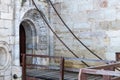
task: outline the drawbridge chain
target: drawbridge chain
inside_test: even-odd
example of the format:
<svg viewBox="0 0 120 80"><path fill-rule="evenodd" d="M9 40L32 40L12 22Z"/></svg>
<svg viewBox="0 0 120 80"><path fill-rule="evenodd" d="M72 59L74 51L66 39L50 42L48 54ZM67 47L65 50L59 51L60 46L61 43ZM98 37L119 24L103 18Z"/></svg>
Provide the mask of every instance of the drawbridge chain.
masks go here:
<svg viewBox="0 0 120 80"><path fill-rule="evenodd" d="M90 49L78 38L68 26L64 21L54 6L51 0L46 0L49 4L50 2L50 4L60 19L65 26L69 31L75 38L79 43L80 43L91 53L101 60L104 60L100 57Z"/></svg>
<svg viewBox="0 0 120 80"><path fill-rule="evenodd" d="M39 9L34 1L35 0L32 0L33 3L40 15L45 22L49 28L53 33L60 41L72 54L77 58L79 58L67 45L63 42L55 32L51 27L43 14ZM83 61L80 61L87 66L88 68L89 66L89 65Z"/></svg>

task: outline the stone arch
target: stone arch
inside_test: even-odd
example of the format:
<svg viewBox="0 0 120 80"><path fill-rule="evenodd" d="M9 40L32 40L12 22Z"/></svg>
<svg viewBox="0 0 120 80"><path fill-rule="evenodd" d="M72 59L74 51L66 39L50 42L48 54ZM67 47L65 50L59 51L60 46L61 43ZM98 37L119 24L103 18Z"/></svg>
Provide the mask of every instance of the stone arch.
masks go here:
<svg viewBox="0 0 120 80"><path fill-rule="evenodd" d="M33 35L34 33L34 36L32 36L32 41L33 39L34 45L33 46L29 45L25 46L30 49L32 47L34 47L34 51L31 52L34 54L41 54L50 55L48 54L49 48L49 37L48 33L49 35L48 31L49 32L47 27L46 26L44 22L41 18L41 16L40 16L38 11L34 9L31 9L27 11L24 15L22 19L21 23L24 27L25 31L26 29L27 31L24 32L27 32L28 31L28 33L31 34L32 31ZM31 26L29 28L26 26ZM31 31L30 33L29 31ZM30 61L29 59L28 61Z"/></svg>
<svg viewBox="0 0 120 80"><path fill-rule="evenodd" d="M23 18L24 19L22 20L27 19L31 21L32 21L35 26L36 30L37 40L37 50L44 54L48 54L49 48L49 30L46 25L45 23L39 14L39 12L35 9L31 9L29 10L24 14Z"/></svg>
<svg viewBox="0 0 120 80"><path fill-rule="evenodd" d="M28 40L33 40L30 42L32 42L31 46L28 42L28 47L26 48L30 48L33 47L34 49L38 46L36 46L37 40L37 33L36 28L34 24L31 20L27 19L24 19L21 23L21 24L25 30L26 35L27 37L31 37L32 38ZM32 36L29 36L30 35Z"/></svg>
<svg viewBox="0 0 120 80"><path fill-rule="evenodd" d="M25 19L21 22L20 27L20 32L19 30L20 34L19 32L20 36L20 55L23 54L27 53L28 54L34 54L34 52L36 48L36 42L37 44L36 39L36 30L34 25L33 22L27 19ZM27 63L31 63L32 62L32 58L30 57L27 58ZM22 57L20 57L20 64L22 61Z"/></svg>

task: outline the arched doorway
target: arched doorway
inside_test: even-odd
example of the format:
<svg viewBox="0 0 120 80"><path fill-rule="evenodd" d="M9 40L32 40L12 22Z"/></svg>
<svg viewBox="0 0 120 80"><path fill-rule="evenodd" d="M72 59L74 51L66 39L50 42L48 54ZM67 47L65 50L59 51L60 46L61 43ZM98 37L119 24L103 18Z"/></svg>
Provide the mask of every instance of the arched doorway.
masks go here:
<svg viewBox="0 0 120 80"><path fill-rule="evenodd" d="M22 62L22 54L25 54L26 52L26 41L25 30L22 24L20 24L20 32L19 30L20 34L19 32L20 36L20 66Z"/></svg>
<svg viewBox="0 0 120 80"><path fill-rule="evenodd" d="M28 20L24 20L26 21L21 22L19 30L21 31L19 31L20 41L19 39L20 43L19 45L20 45L20 65L22 62L22 56L21 55L24 54L34 54L35 48L36 43L35 45L36 41L36 31L34 26L32 22ZM27 61L25 62L29 63L32 63L33 62L32 57L27 57Z"/></svg>

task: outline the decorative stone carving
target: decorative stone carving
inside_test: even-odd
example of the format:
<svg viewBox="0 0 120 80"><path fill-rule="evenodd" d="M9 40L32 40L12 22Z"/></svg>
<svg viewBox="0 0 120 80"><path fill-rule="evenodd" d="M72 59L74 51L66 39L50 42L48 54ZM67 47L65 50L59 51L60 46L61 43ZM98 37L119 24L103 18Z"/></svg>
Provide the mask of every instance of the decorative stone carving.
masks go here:
<svg viewBox="0 0 120 80"><path fill-rule="evenodd" d="M7 43L3 42L0 42L0 70L3 70L9 67L11 62L10 54L9 51Z"/></svg>
<svg viewBox="0 0 120 80"><path fill-rule="evenodd" d="M39 13L39 12L34 9L32 10L30 10L25 14L23 19L31 19L33 22L35 26L36 32L38 33L36 33L38 37L37 39L38 43L33 45L35 46L33 47L35 47L40 50L47 50L48 42L48 30L45 23L42 19ZM29 47L32 47L30 44Z"/></svg>

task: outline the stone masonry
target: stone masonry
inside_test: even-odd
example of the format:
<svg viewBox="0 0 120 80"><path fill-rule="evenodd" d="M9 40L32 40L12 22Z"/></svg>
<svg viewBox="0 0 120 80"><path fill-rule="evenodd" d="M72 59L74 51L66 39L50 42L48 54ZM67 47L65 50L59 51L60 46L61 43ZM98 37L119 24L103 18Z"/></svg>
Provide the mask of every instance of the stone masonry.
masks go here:
<svg viewBox="0 0 120 80"><path fill-rule="evenodd" d="M76 0L71 0L73 1L65 0L55 0L54 3L54 5L57 10L63 19L73 32L83 43L95 53L105 60L115 60L115 52L119 52L120 50L120 44L119 46L120 36L119 34L120 30L119 26L120 18L120 9L119 4L120 6L120 1L118 0L82 0L84 1ZM79 57L83 58L98 59L93 55L80 44L79 43L70 33L61 22L55 13L53 9L51 9L51 19L55 30L60 37ZM68 57L74 56L70 54L70 53L60 42L55 36L54 45L54 54L57 55L61 56L62 55ZM80 67L73 62L73 63L69 62L74 66L72 67ZM101 63L99 63L87 63L90 65L97 65ZM81 62L80 64L82 65Z"/></svg>
<svg viewBox="0 0 120 80"><path fill-rule="evenodd" d="M14 10L13 12L14 8L14 1L12 0L0 0L0 80L11 80L12 78L11 74L12 74L11 70L12 68L12 64L11 59L12 61L12 56L10 55L13 55L14 43L14 26L13 22L14 24L14 19L13 15L15 14L13 14Z"/></svg>
<svg viewBox="0 0 120 80"><path fill-rule="evenodd" d="M36 9L31 0L0 0L0 80L21 80L22 74L20 63L20 25L22 25L25 31L26 36L26 53L33 54L41 54L58 56L73 57L74 57L61 43L53 34L48 28ZM120 52L120 44L119 46L120 40L120 1L118 0L51 0L60 15L69 27L78 38L89 48L95 53L105 60L115 60L115 52ZM58 35L69 47L72 51L73 51L81 58L97 59L97 58L84 48L71 34L65 27L58 17L57 16L52 7L45 1L47 0L35 0L39 9L45 16L49 23ZM47 65L49 60L45 59L33 58L33 59L29 57L27 61L28 63L43 64ZM66 61L66 62L65 66L70 67L75 67L80 68L85 66L84 64L80 62L76 62ZM92 66L99 65L103 63L87 62L86 63ZM18 79L13 79L14 74L18 75Z"/></svg>

